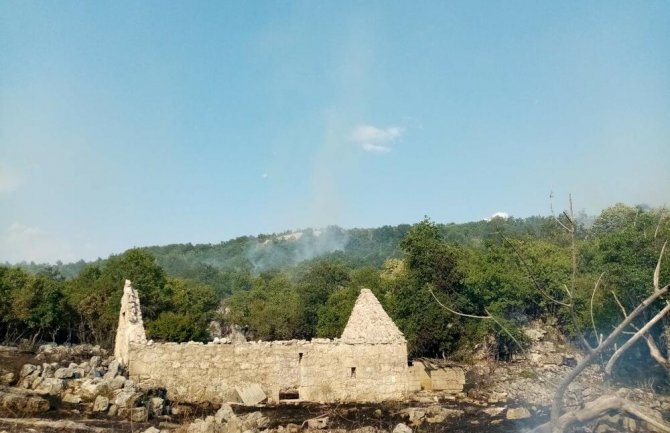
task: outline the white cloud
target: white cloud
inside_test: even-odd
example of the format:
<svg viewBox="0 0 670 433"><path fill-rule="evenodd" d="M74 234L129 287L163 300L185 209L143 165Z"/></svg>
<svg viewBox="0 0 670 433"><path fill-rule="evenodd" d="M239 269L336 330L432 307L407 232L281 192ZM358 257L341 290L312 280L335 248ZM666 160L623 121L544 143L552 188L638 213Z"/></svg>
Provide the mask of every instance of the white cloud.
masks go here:
<svg viewBox="0 0 670 433"><path fill-rule="evenodd" d="M355 143L361 146L364 151L374 153L389 153L392 149L392 145L398 141L404 132L404 127L393 126L383 129L370 125L357 125L350 134L350 140Z"/></svg>
<svg viewBox="0 0 670 433"><path fill-rule="evenodd" d="M490 221L496 218L506 219L510 217L510 215L506 212L499 211L490 216L492 217L487 218L487 221Z"/></svg>

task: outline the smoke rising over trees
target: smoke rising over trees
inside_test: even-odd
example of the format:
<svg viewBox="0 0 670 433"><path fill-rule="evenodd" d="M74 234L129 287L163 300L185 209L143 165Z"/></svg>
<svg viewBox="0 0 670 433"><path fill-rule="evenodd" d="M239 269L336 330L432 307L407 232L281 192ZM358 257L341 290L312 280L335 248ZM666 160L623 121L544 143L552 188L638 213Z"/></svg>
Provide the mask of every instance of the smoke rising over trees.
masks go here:
<svg viewBox="0 0 670 433"><path fill-rule="evenodd" d="M564 293L562 285L572 274L570 242L552 217L500 218L463 224L438 224L426 218L415 225L347 230L336 228L244 237L217 244L203 245L182 244L134 249L94 263L50 266L0 267L0 338L8 342L49 340L111 344L124 278L131 279L140 292L149 338L178 341L208 339L207 326L213 318L225 326L233 324L244 326L255 339L335 337L342 331L360 288L371 289L407 337L411 356L468 357L476 343L493 344L492 350L504 359L517 350L510 337L494 332L493 324L455 317L436 304L431 291L450 306L464 312L488 311L506 320L506 325L522 343L520 327L532 320L552 317L565 334L577 337L578 329L592 329L588 308L594 282L604 270L600 288L594 296L593 320L597 328L586 335L592 342L621 320L621 306L630 310L644 299L662 241L670 237L670 224L663 210L618 204L603 211L590 225L579 224L575 234L579 260L574 292L577 316L573 319L566 308L547 299ZM650 350L643 340L624 355L614 369L629 374L642 366L626 361ZM664 356L668 358L661 340L666 323L659 323L648 332ZM659 272L663 281L670 279L670 268L665 261ZM652 307L639 320L647 320L658 312Z"/></svg>

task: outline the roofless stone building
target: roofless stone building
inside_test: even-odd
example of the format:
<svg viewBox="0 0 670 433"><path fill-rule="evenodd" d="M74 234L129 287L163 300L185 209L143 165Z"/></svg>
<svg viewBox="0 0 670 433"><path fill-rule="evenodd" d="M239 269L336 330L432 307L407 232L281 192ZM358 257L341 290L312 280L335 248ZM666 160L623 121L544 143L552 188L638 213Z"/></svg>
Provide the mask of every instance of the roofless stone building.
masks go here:
<svg viewBox="0 0 670 433"><path fill-rule="evenodd" d="M127 280L122 300L116 339L115 355L127 368L131 378L144 387L164 387L172 400L197 403L207 401L215 403L234 401L252 384L259 386L272 402L278 402L285 397L307 401L378 401L402 399L408 392L411 380L408 366L406 340L370 290L362 289L340 339L322 339L222 344L206 343L153 343L146 340L137 292Z"/></svg>

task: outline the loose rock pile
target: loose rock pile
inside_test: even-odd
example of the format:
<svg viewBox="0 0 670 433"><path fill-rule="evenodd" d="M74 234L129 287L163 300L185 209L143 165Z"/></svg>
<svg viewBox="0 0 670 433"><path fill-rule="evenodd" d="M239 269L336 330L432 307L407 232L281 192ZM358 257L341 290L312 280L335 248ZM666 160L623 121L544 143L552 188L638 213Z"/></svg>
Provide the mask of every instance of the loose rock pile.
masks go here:
<svg viewBox="0 0 670 433"><path fill-rule="evenodd" d="M255 412L242 416L235 415L230 405L223 405L214 416L209 416L204 419L200 419L196 420L188 426L184 426L174 432L177 433L232 433L255 432L266 429L269 425L269 419L261 414L261 412Z"/></svg>
<svg viewBox="0 0 670 433"><path fill-rule="evenodd" d="M150 396L140 390L132 380L127 379L121 366L113 357L107 357L105 351L94 346L75 346L71 347L57 346L42 346L35 359L58 360L51 362L45 362L40 365L30 364L24 365L20 372L17 387L23 390L30 390L32 396L56 398L65 403L83 406L92 412L105 412L111 416L116 416L136 422L142 422L152 417L163 415L166 410L165 400L159 396ZM64 361L70 359L80 359L91 353L95 354L78 363ZM32 404L30 408L37 407L43 410L49 410L48 406Z"/></svg>

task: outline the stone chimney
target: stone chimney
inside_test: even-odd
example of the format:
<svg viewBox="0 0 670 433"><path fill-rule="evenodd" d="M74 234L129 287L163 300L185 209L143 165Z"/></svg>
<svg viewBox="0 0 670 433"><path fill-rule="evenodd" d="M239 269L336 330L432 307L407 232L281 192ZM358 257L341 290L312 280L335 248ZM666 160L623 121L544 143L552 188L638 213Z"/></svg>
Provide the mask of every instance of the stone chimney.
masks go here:
<svg viewBox="0 0 670 433"><path fill-rule="evenodd" d="M128 366L130 343L143 344L147 342L141 313L139 297L137 291L133 288L130 280L125 280L125 282L119 317L118 327L115 341L114 354L115 358L124 365Z"/></svg>
<svg viewBox="0 0 670 433"><path fill-rule="evenodd" d="M392 320L387 314L371 290L367 289L362 289L342 334L341 339L344 343L353 344L406 344L404 336Z"/></svg>

